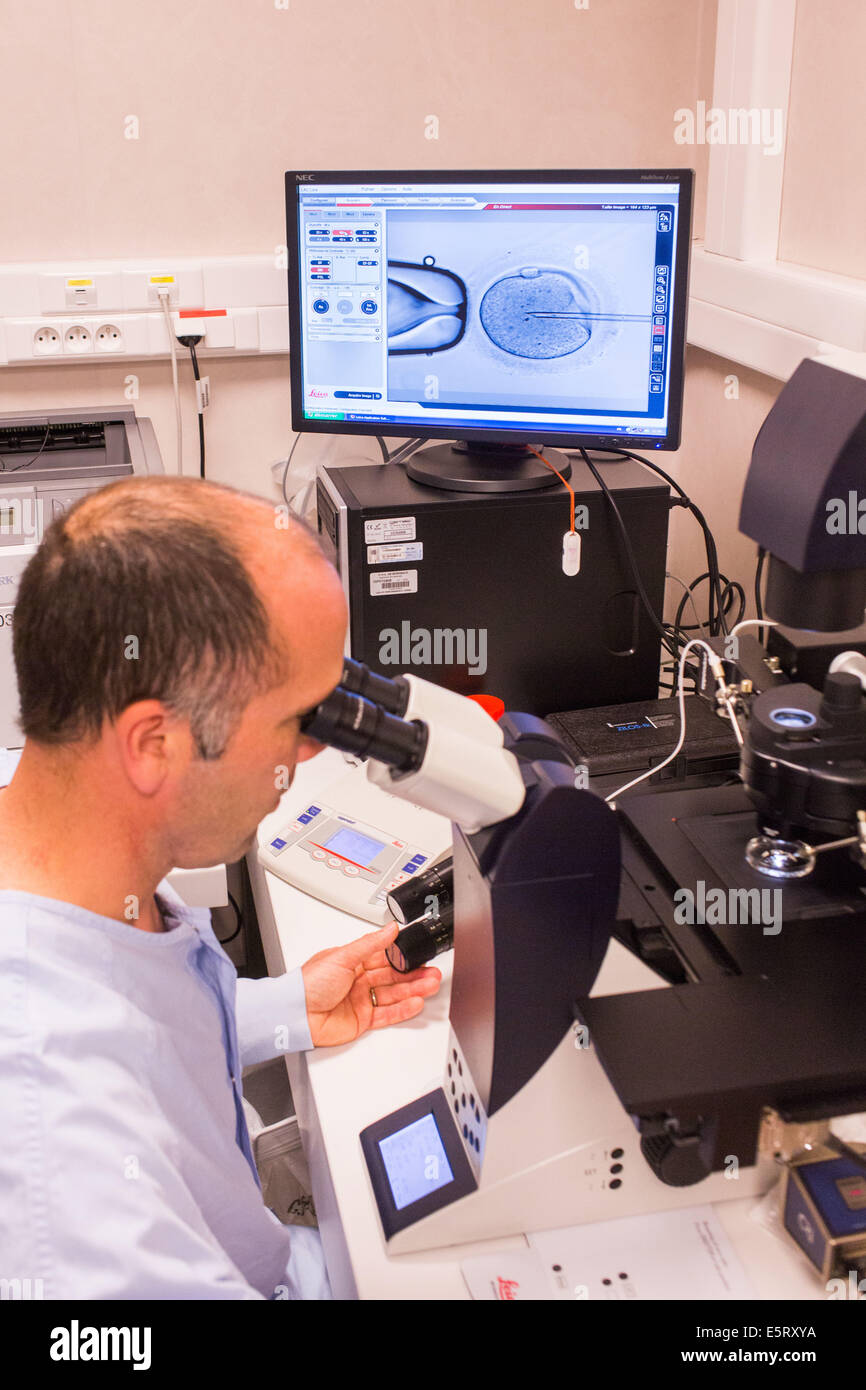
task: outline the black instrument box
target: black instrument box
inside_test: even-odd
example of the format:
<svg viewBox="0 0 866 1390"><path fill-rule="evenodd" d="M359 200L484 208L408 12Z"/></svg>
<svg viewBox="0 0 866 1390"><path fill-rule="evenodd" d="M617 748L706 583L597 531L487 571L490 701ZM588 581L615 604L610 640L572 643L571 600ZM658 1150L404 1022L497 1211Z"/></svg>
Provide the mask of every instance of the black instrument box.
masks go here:
<svg viewBox="0 0 866 1390"><path fill-rule="evenodd" d="M581 547L580 572L569 577L562 569L563 538L570 526L569 495L563 486L529 492L493 494L449 491L414 483L399 464L321 468L318 483L318 523L321 536L343 579L350 612L350 655L388 676L406 671L463 693L499 696L508 708L544 716L552 711L656 698L661 642L641 603L618 525L608 500L582 461L574 461L572 479ZM656 614L662 612L669 511L669 487L637 463L616 461L597 465L619 508L647 596Z"/></svg>

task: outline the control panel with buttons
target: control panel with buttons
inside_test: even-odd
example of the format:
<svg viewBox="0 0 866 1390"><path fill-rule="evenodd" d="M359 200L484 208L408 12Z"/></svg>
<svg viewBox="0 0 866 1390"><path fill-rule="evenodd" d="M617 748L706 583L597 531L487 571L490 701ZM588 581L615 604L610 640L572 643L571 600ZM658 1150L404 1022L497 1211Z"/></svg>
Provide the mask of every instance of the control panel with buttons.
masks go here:
<svg viewBox="0 0 866 1390"><path fill-rule="evenodd" d="M442 817L391 796L366 780L364 768L358 767L327 789L327 801L319 798L300 807L259 849L259 858L264 866L293 885L334 906L375 923L383 924L392 918L386 902L387 893L425 869L451 848L451 824Z"/></svg>

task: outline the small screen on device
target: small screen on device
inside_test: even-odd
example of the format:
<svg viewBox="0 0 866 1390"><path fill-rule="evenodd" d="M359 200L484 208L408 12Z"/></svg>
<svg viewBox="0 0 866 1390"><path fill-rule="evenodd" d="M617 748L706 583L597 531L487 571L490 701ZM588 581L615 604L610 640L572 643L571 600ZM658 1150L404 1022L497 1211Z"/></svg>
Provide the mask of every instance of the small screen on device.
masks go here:
<svg viewBox="0 0 866 1390"><path fill-rule="evenodd" d="M348 828L342 828L327 841L323 847L340 856L366 869L384 847L383 843Z"/></svg>
<svg viewBox="0 0 866 1390"><path fill-rule="evenodd" d="M446 1154L434 1116L430 1113L395 1133L379 1141L380 1150L395 1206L398 1211L453 1181L453 1173Z"/></svg>

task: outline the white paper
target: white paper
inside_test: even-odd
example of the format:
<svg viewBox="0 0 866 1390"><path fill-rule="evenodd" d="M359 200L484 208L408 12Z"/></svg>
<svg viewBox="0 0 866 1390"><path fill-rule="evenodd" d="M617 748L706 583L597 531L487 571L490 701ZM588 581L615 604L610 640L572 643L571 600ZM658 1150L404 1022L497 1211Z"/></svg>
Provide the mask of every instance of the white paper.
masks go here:
<svg viewBox="0 0 866 1390"><path fill-rule="evenodd" d="M753 1299L756 1295L728 1238L710 1205L554 1230L528 1235L530 1246L539 1255L547 1272L568 1292L564 1295L576 1300L718 1300Z"/></svg>
<svg viewBox="0 0 866 1390"><path fill-rule="evenodd" d="M461 1262L461 1272L473 1299L480 1301L528 1301L551 1300L561 1296L549 1278L539 1255L534 1251L525 1248L472 1257Z"/></svg>

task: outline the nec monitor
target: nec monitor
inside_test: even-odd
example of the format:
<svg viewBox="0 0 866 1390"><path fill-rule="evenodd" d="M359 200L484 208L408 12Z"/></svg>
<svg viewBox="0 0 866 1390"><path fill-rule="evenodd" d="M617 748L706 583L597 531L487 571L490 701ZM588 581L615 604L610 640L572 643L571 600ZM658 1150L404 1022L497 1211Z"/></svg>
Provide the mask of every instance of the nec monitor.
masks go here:
<svg viewBox="0 0 866 1390"><path fill-rule="evenodd" d="M286 174L292 410L294 430L461 440L476 445L675 449L679 445L693 174L687 170L614 171L292 172Z"/></svg>

